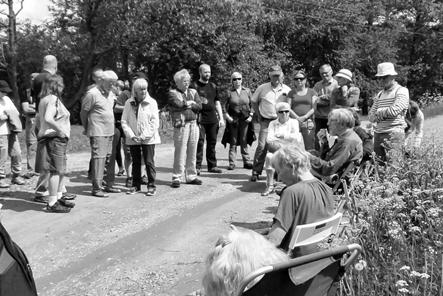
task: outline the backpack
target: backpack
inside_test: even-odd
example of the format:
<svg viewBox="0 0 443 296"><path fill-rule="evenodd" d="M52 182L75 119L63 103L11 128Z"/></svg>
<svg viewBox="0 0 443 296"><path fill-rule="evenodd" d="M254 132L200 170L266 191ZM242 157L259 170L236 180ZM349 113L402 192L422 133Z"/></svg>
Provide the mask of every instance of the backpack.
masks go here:
<svg viewBox="0 0 443 296"><path fill-rule="evenodd" d="M37 296L37 292L33 276L27 257L19 246L12 241L7 231L0 222L0 295L5 296Z"/></svg>

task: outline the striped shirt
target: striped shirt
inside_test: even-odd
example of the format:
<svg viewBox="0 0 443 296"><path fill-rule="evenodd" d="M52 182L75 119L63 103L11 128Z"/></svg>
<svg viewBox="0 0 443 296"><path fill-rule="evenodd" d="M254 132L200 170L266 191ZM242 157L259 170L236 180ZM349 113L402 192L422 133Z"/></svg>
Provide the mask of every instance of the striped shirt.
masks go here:
<svg viewBox="0 0 443 296"><path fill-rule="evenodd" d="M405 117L409 104L409 92L407 88L400 86L395 80L393 86L378 93L378 95L374 98L374 102L369 113L369 121L377 123L374 132L379 133L398 132L402 132L406 126Z"/></svg>

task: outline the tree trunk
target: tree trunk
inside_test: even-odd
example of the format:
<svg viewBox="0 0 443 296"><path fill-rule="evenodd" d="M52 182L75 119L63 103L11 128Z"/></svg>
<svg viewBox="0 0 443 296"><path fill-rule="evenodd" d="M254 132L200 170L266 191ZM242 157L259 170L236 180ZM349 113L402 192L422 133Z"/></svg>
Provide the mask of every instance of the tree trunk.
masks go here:
<svg viewBox="0 0 443 296"><path fill-rule="evenodd" d="M8 10L9 8L8 17L8 43L6 55L7 65L7 71L9 80L9 84L12 90L12 98L16 106L19 107L20 103L20 100L17 83L17 55L16 32L16 15L13 8L14 0L8 0Z"/></svg>

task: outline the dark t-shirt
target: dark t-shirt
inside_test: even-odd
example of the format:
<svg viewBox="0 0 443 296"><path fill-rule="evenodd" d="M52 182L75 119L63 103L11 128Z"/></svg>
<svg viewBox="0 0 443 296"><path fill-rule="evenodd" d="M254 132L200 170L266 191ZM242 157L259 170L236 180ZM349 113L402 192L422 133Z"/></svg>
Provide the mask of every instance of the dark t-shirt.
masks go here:
<svg viewBox="0 0 443 296"><path fill-rule="evenodd" d="M274 220L278 221L286 234L280 246L284 250L288 251L293 231L296 226L316 222L331 217L334 213L334 203L332 190L329 186L317 179L314 179L306 181L302 181L288 187L283 191L280 200ZM297 251L297 255L303 255L312 252L310 247Z"/></svg>
<svg viewBox="0 0 443 296"><path fill-rule="evenodd" d="M219 101L218 92L217 88L215 84L211 82L205 84L199 81L194 81L190 87L196 89L199 95L202 102L202 108L200 122L204 124L216 123L219 121L216 110L215 105L215 101Z"/></svg>
<svg viewBox="0 0 443 296"><path fill-rule="evenodd" d="M38 111L38 108L40 100L40 94L42 87L44 81L52 74L45 70L42 70L42 72L34 78L33 85L31 91L31 95L32 97L36 107L36 111Z"/></svg>

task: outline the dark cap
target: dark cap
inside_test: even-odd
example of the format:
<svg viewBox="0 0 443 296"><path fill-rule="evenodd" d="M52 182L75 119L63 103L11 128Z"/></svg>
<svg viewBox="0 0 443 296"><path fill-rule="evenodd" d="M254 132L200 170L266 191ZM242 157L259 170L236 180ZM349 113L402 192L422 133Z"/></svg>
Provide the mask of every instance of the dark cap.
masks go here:
<svg viewBox="0 0 443 296"><path fill-rule="evenodd" d="M12 92L12 90L9 85L5 80L0 80L0 91L4 93L8 93Z"/></svg>
<svg viewBox="0 0 443 296"><path fill-rule="evenodd" d="M282 70L280 66L279 65L275 65L271 67L269 73L270 76L276 75L280 75L282 74Z"/></svg>

